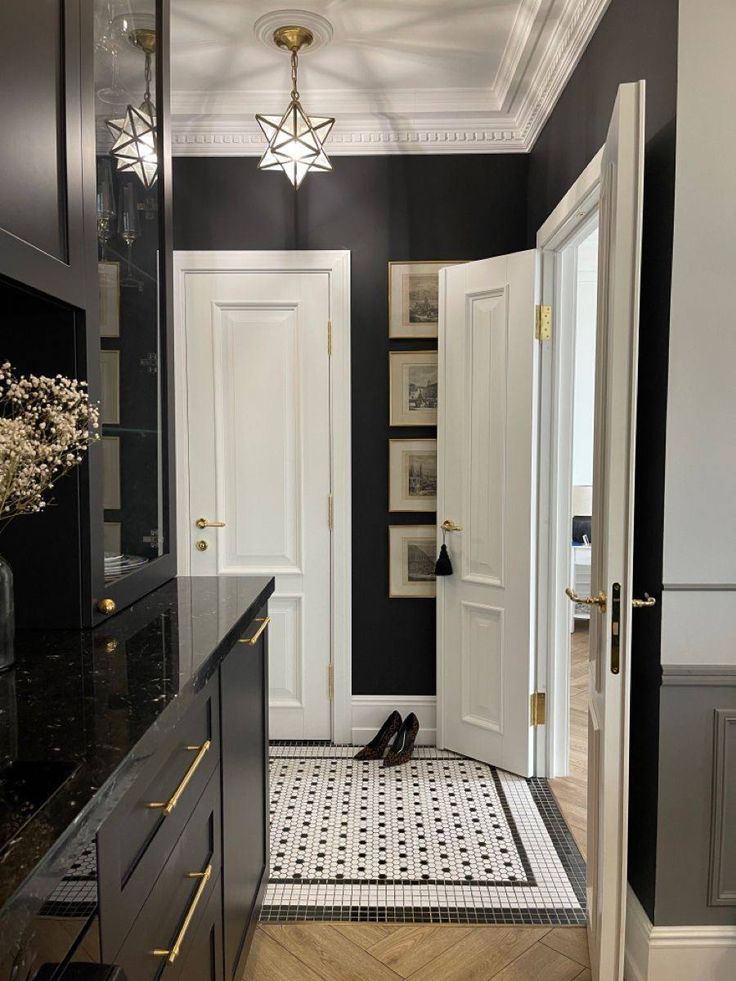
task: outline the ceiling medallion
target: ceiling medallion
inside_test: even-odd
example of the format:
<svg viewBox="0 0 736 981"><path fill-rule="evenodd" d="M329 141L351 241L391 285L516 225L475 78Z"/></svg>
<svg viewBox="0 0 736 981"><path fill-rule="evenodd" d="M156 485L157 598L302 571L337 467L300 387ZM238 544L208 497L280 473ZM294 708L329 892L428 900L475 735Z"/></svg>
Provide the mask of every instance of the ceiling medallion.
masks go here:
<svg viewBox="0 0 736 981"><path fill-rule="evenodd" d="M332 170L332 166L322 146L335 122L334 118L321 116L308 116L302 107L297 83L298 55L301 48L310 46L314 39L313 33L308 27L287 25L277 28L273 34L273 42L279 47L291 52L291 75L292 81L291 100L283 115L255 115L269 144L258 165L261 170L282 170L296 189L309 171L324 172Z"/></svg>
<svg viewBox="0 0 736 981"><path fill-rule="evenodd" d="M115 141L110 151L119 171L132 171L141 181L146 189L153 187L158 177L158 165L156 141L156 111L151 99L150 87L151 81L151 61L156 48L156 35L154 30L146 28L133 31L129 37L129 41L145 53L145 90L143 100L139 107L128 105L123 118L107 120L106 124Z"/></svg>

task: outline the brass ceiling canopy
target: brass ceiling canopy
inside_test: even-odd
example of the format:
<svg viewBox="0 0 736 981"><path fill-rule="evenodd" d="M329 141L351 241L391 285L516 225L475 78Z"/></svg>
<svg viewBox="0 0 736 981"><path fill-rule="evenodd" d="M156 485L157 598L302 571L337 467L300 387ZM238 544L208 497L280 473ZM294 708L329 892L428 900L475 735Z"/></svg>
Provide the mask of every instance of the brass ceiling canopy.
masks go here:
<svg viewBox="0 0 736 981"><path fill-rule="evenodd" d="M138 28L130 32L129 39L131 44L143 50L145 54L153 56L156 50L156 31L148 28Z"/></svg>
<svg viewBox="0 0 736 981"><path fill-rule="evenodd" d="M286 49L292 52L299 52L302 47L308 47L314 42L314 36L312 32L309 28L298 26L284 26L274 30L273 37L274 42L278 47Z"/></svg>

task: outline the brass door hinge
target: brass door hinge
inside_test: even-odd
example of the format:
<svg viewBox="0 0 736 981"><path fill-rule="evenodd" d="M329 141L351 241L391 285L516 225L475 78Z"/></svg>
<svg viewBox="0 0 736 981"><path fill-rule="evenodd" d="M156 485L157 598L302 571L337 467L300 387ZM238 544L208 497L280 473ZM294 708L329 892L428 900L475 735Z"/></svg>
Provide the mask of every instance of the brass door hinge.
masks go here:
<svg viewBox="0 0 736 981"><path fill-rule="evenodd" d="M332 664L328 664L328 697L330 700L334 700L334 669Z"/></svg>
<svg viewBox="0 0 736 981"><path fill-rule="evenodd" d="M552 309L551 305L540 305L536 305L535 328L535 339L542 341L547 341L551 339L552 333Z"/></svg>
<svg viewBox="0 0 736 981"><path fill-rule="evenodd" d="M328 320L327 327L327 348L328 356L332 356L332 324L331 320Z"/></svg>
<svg viewBox="0 0 736 981"><path fill-rule="evenodd" d="M331 531L334 525L334 503L332 493L328 497L328 526Z"/></svg>
<svg viewBox="0 0 736 981"><path fill-rule="evenodd" d="M546 693L542 692L533 692L530 698L530 726L539 726L545 724L546 718Z"/></svg>

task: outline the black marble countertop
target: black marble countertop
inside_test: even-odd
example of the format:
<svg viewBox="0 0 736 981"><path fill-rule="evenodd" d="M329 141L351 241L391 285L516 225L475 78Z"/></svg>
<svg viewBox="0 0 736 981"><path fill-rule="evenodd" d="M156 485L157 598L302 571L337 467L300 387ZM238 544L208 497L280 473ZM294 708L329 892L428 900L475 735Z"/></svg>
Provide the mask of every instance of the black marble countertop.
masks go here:
<svg viewBox="0 0 736 981"><path fill-rule="evenodd" d="M263 577L200 577L174 579L91 631L20 631L16 640L17 661L14 669L0 674L0 767L31 775L0 802L0 961L4 942L23 930L67 873L71 859L90 841L138 772L143 762L175 727L193 699L273 592L273 580ZM45 789L63 780L53 796L43 804Z"/></svg>

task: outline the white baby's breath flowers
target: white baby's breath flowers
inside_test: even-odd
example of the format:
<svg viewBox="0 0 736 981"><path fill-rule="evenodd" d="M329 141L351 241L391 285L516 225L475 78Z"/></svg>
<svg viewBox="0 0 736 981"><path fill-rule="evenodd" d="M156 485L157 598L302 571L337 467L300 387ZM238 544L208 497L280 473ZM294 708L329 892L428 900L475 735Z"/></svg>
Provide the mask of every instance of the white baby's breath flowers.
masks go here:
<svg viewBox="0 0 736 981"><path fill-rule="evenodd" d="M18 377L9 361L0 365L0 528L17 515L43 511L49 502L44 496L52 489L56 480L81 462L90 443L98 438L99 409L90 402L85 383L58 374L54 378L32 375Z"/></svg>

